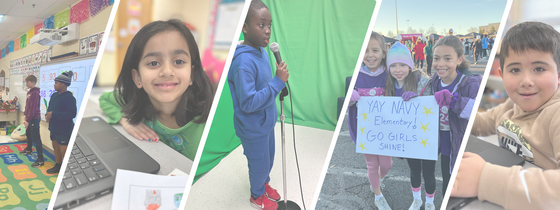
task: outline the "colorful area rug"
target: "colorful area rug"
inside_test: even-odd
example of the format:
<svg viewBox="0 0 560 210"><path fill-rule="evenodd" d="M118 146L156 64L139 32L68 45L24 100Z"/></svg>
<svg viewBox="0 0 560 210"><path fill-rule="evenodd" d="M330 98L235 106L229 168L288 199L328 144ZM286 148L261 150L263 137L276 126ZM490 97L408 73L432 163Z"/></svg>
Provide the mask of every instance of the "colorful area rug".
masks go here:
<svg viewBox="0 0 560 210"><path fill-rule="evenodd" d="M0 158L2 162L0 165L0 210L43 210L47 209L58 174L47 174L46 170L53 167L55 162L53 155L47 151L43 149L45 165L38 168L31 167L31 165L38 158L34 148L32 155L19 155L20 151L24 150L27 146L27 142L16 142L0 144Z"/></svg>

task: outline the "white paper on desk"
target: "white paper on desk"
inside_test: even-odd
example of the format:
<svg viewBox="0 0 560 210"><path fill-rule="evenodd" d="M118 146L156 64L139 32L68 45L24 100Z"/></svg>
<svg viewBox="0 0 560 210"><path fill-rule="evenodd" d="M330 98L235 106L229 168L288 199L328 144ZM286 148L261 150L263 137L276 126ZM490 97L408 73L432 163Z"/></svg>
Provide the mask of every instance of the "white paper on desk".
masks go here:
<svg viewBox="0 0 560 210"><path fill-rule="evenodd" d="M118 169L114 189L111 209L117 210L126 209L138 209L157 210L178 209L188 178L188 176L167 176L155 175L125 170Z"/></svg>

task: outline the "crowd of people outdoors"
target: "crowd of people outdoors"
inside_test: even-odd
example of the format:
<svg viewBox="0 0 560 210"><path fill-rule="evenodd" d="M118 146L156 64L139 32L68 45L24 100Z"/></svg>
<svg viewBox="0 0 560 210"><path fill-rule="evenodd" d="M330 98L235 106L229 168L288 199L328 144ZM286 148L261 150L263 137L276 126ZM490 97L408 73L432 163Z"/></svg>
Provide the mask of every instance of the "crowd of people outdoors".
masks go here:
<svg viewBox="0 0 560 210"><path fill-rule="evenodd" d="M432 76L431 68L432 70L432 56L433 52L432 50L433 46L442 36L436 34L432 34L427 36L418 36L406 39L401 39L399 42L406 46L411 52L414 63L414 68L425 72L428 76ZM465 49L465 57L473 57L475 66L479 60L488 58L494 44L494 37L491 37L487 34L475 35L475 38L471 38L458 36L461 40ZM453 28L448 30L448 35L454 36ZM388 43L387 49L389 49L395 42L391 43Z"/></svg>

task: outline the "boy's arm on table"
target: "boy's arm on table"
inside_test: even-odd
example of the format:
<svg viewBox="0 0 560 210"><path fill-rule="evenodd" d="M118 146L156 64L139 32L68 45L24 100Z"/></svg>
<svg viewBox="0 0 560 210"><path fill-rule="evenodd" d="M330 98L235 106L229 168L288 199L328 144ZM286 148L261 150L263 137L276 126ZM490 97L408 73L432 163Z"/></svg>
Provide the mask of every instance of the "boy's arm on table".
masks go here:
<svg viewBox="0 0 560 210"><path fill-rule="evenodd" d="M267 107L275 103L275 99L281 90L285 87L285 83L277 76L272 79L266 87L260 90L256 90L256 75L251 71L240 68L234 75L234 83L236 87L236 91L240 107L244 112L250 113L262 110Z"/></svg>
<svg viewBox="0 0 560 210"><path fill-rule="evenodd" d="M477 112L474 122L472 127L471 134L477 136L487 136L492 135L496 133L496 121L508 111L513 109L514 102L510 99L507 99L505 102L491 109L484 112Z"/></svg>
<svg viewBox="0 0 560 210"><path fill-rule="evenodd" d="M549 127L549 133L542 136L548 136L551 141L552 149L555 152L554 157L557 163L556 169L545 170L538 168L523 169L520 165L509 168L486 163L482 171L480 178L478 194L480 200L486 200L500 205L507 209L557 209L560 205L560 131L557 126L560 125L560 118L554 117L548 125L542 124ZM554 116L560 116L560 111L557 111Z"/></svg>
<svg viewBox="0 0 560 210"><path fill-rule="evenodd" d="M102 94L99 100L100 107L105 114L107 115L108 123L113 124L114 124L118 123L120 119L125 115L121 112L122 108L117 102L114 96L114 92L112 91L110 92L106 92Z"/></svg>
<svg viewBox="0 0 560 210"><path fill-rule="evenodd" d="M63 119L70 120L76 117L77 111L77 107L76 100L74 97L70 97L70 101L67 102L67 109L62 111L61 110L52 112L52 119Z"/></svg>

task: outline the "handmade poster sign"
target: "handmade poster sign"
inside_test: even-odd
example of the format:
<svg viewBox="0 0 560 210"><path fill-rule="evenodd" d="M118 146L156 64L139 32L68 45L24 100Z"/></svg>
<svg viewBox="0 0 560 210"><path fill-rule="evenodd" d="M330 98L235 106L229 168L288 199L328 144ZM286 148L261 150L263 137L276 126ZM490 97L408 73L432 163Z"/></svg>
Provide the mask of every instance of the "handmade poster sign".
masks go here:
<svg viewBox="0 0 560 210"><path fill-rule="evenodd" d="M433 96L423 96L414 98L406 102L400 97L361 97L357 104L358 111L357 124L356 152L361 153L410 158L421 159L437 160L438 152L439 107Z"/></svg>

